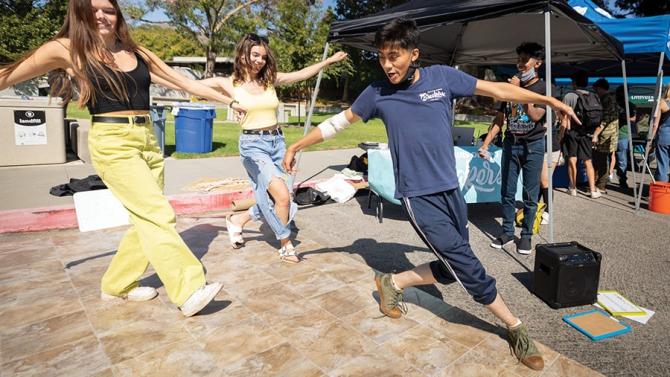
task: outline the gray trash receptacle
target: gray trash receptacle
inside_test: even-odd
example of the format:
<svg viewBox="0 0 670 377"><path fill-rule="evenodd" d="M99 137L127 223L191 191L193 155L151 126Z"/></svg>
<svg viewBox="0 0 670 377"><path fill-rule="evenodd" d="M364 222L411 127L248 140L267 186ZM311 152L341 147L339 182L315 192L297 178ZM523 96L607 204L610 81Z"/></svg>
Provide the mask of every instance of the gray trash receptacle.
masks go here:
<svg viewBox="0 0 670 377"><path fill-rule="evenodd" d="M165 136L166 114L166 106L156 105L152 105L150 108L150 112L153 125L154 132L159 146L165 156Z"/></svg>
<svg viewBox="0 0 670 377"><path fill-rule="evenodd" d="M66 151L64 125L64 111L62 99L55 97L31 97L26 99L10 96L2 96L0 100L0 151L0 166L66 163Z"/></svg>

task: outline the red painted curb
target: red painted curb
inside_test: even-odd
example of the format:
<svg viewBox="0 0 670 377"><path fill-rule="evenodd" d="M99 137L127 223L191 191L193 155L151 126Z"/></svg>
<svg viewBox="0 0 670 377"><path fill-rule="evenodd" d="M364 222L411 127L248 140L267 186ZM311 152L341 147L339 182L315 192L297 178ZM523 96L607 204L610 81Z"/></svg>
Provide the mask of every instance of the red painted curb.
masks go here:
<svg viewBox="0 0 670 377"><path fill-rule="evenodd" d="M74 205L57 206L0 211L0 233L42 231L47 230L76 228L78 224ZM243 190L202 194L202 193L172 195L168 198L177 215L217 211L230 209L234 200L248 199L254 197L251 187Z"/></svg>
<svg viewBox="0 0 670 377"><path fill-rule="evenodd" d="M76 228L78 224L74 204L57 206L0 211L0 233L44 231L49 230ZM250 187L239 191L229 191L210 193L194 193L173 195L168 198L177 215L230 210L233 201L253 198L253 193ZM302 182L299 187L312 187L316 182Z"/></svg>

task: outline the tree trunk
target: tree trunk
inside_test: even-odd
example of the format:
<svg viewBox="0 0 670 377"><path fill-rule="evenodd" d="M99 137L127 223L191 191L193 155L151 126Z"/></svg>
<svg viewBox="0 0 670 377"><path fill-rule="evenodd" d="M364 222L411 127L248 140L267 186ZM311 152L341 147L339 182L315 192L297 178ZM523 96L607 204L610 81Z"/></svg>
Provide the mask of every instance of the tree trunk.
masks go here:
<svg viewBox="0 0 670 377"><path fill-rule="evenodd" d="M217 54L213 50L212 52L211 46L208 46L206 50L206 63L204 75L204 78L209 78L213 76L215 63Z"/></svg>
<svg viewBox="0 0 670 377"><path fill-rule="evenodd" d="M342 102L347 102L348 100L349 88L350 80L350 76L348 75L346 75L343 87L343 91L341 99Z"/></svg>

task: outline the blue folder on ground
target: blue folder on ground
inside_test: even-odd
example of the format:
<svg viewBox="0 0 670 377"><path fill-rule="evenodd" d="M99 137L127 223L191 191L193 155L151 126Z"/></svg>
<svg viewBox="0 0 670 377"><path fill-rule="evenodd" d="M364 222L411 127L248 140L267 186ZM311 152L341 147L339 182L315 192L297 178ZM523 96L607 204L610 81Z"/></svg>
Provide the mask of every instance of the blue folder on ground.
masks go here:
<svg viewBox="0 0 670 377"><path fill-rule="evenodd" d="M593 309L585 312L566 315L562 317L564 321L594 341L597 341L629 332L632 329L628 325L612 317L603 311L597 309Z"/></svg>

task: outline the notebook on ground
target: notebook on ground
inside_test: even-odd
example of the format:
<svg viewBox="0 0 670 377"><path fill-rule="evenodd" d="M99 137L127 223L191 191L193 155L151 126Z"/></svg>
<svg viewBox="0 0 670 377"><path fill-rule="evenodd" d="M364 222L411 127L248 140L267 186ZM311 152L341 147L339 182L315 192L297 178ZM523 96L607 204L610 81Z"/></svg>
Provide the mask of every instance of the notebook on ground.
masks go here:
<svg viewBox="0 0 670 377"><path fill-rule="evenodd" d="M597 341L629 332L632 329L626 324L617 320L601 310L595 309L584 312L572 314L563 316L563 320L588 337L593 341Z"/></svg>

